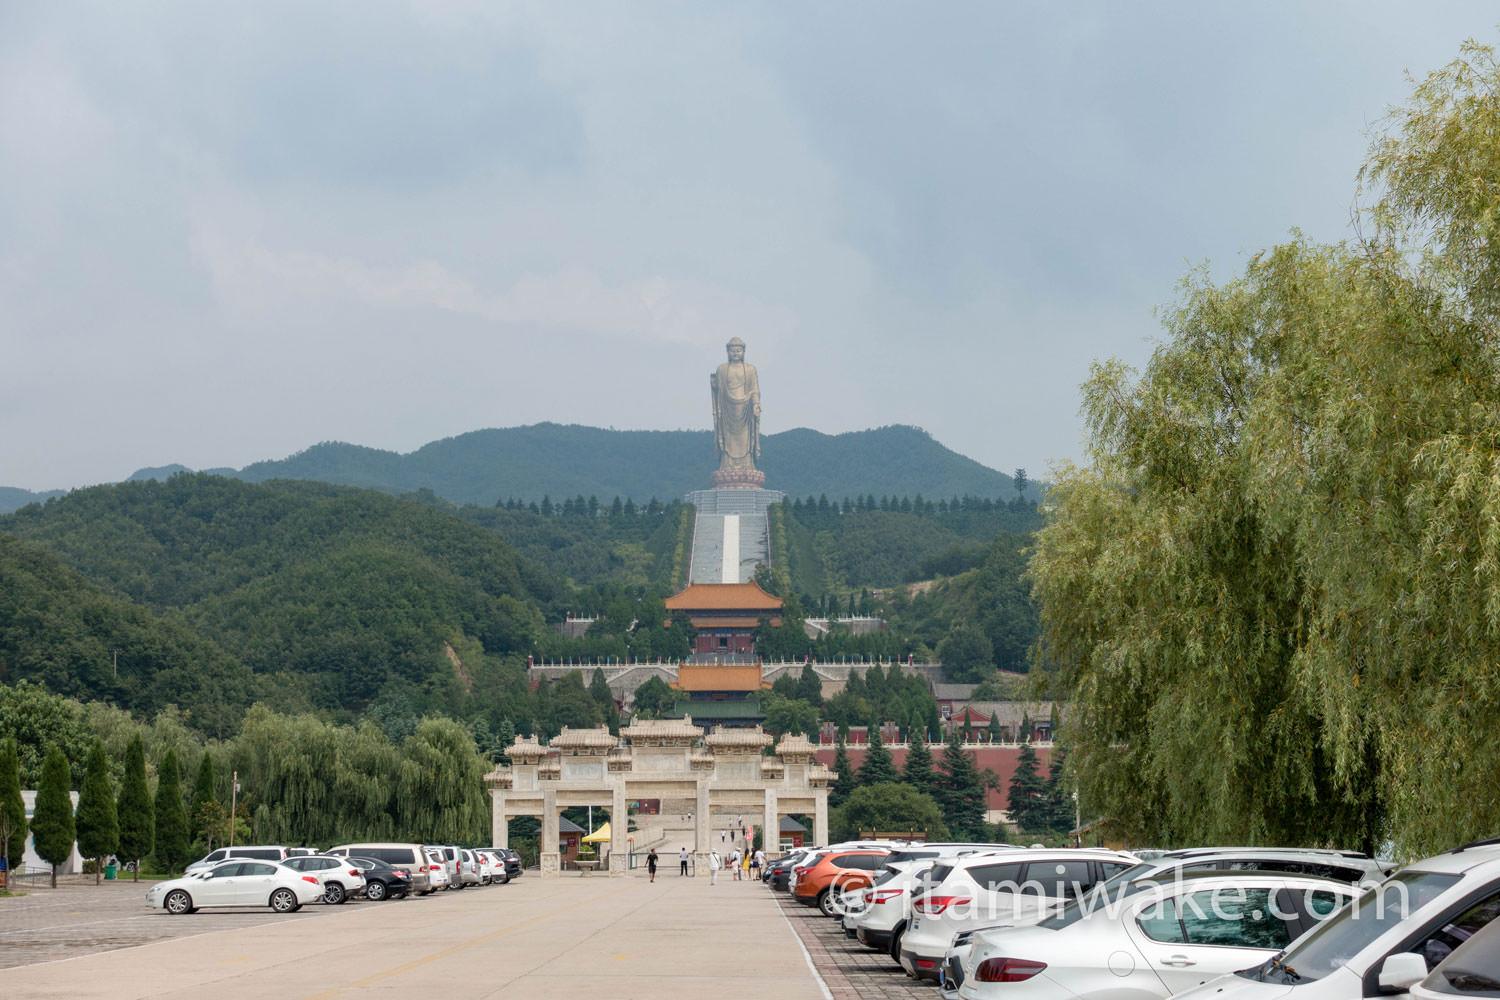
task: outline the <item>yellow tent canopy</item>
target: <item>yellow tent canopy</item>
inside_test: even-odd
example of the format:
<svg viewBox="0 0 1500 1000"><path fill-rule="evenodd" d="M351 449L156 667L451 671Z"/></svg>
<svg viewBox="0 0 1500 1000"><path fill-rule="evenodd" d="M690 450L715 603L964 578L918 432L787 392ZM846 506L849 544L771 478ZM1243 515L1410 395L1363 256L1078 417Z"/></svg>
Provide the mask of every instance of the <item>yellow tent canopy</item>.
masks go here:
<svg viewBox="0 0 1500 1000"><path fill-rule="evenodd" d="M611 826L610 822L605 822L593 833L580 839L582 843L592 843L607 842L612 839Z"/></svg>

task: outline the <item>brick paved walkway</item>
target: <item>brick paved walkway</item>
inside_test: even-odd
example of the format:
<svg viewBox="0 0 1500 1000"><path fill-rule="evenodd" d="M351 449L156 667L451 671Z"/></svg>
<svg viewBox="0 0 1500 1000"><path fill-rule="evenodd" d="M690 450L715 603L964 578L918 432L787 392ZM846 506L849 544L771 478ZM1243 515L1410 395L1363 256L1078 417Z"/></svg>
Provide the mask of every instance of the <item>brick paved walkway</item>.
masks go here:
<svg viewBox="0 0 1500 1000"><path fill-rule="evenodd" d="M844 938L840 922L822 915L816 908L800 905L785 892L775 892L783 913L799 936L833 997L840 1000L938 1000L938 991L933 983L909 979L902 969L891 961L887 954L866 948L857 941Z"/></svg>

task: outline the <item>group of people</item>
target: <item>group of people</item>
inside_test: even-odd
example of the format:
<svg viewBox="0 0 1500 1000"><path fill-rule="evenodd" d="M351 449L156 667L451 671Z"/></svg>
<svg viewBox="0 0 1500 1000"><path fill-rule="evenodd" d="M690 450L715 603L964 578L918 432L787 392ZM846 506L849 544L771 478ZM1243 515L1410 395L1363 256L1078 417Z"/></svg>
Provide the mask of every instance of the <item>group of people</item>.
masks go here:
<svg viewBox="0 0 1500 1000"><path fill-rule="evenodd" d="M727 863L733 874L734 879L738 881L753 875L758 880L766 859L763 851L758 849L753 851L745 850L736 847L731 854ZM719 869L726 863L716 849L709 853L710 884L716 884Z"/></svg>
<svg viewBox="0 0 1500 1000"><path fill-rule="evenodd" d="M732 870L735 880L741 880L752 875L758 880L766 860L764 851L759 849L752 851L735 848L729 858L728 865ZM725 866L725 860L717 850L712 850L709 855L710 884L716 884L719 870ZM650 883L654 882L658 871L659 856L653 847L648 853L646 859ZM684 845L679 854L680 878L688 875L689 852Z"/></svg>

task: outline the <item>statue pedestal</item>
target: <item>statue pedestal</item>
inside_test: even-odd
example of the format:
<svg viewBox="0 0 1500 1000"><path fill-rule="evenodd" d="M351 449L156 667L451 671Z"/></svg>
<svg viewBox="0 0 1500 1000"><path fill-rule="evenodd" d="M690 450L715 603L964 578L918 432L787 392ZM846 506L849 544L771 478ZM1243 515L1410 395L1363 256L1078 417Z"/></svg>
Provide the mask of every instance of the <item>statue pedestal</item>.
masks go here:
<svg viewBox="0 0 1500 1000"><path fill-rule="evenodd" d="M765 473L757 469L729 470L719 469L712 474L712 481L715 488L724 489L760 489L764 487L765 479Z"/></svg>

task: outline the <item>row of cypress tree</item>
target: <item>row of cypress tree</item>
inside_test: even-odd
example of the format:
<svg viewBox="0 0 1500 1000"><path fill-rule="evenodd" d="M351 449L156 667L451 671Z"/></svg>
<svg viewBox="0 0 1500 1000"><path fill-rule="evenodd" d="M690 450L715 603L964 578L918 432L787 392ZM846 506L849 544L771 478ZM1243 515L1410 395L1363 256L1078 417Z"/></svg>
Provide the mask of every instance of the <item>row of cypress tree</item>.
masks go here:
<svg viewBox="0 0 1500 1000"><path fill-rule="evenodd" d="M857 772L851 767L844 740L837 744L833 769L837 774L829 799L831 807L843 806L858 787L898 783L908 785L935 803L950 834L957 839L982 839L988 832L984 819L987 782L976 766L972 757L964 751L962 733L955 728L943 751L939 768L929 747L919 734L913 734L911 746L901 772L897 771L892 757L876 728L871 728L864 758ZM896 829L902 825L900 817L890 817L887 821Z"/></svg>
<svg viewBox="0 0 1500 1000"><path fill-rule="evenodd" d="M96 861L96 882L108 856L118 855L134 863L137 879L141 860L153 854L171 870L186 857L191 845L187 810L182 798L178 759L172 750L164 760L154 803L147 787L144 745L138 734L128 746L124 779L117 795L112 786L109 763L102 741L96 740L87 755L76 810L72 801L70 767L63 749L55 744L47 752L38 784L32 818L28 826L20 785L19 755L14 738L0 742L0 849L7 875L21 859L29 830L35 853L52 866L51 885L56 886L57 867L69 860L76 842L80 854Z"/></svg>

